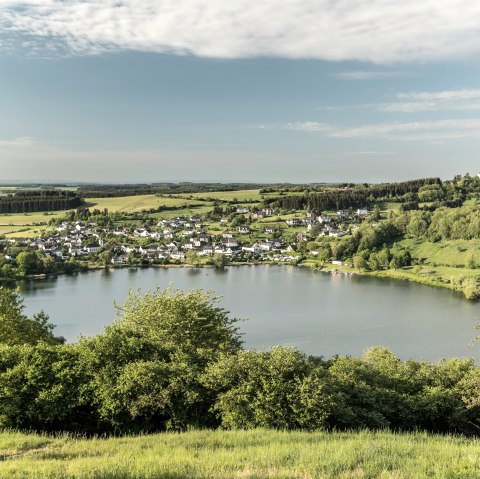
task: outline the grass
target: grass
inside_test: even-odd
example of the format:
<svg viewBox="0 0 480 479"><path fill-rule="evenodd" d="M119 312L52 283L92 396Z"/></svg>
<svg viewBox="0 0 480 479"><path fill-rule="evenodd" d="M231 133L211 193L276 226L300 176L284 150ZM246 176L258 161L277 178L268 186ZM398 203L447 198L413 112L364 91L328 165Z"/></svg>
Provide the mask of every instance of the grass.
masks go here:
<svg viewBox="0 0 480 479"><path fill-rule="evenodd" d="M227 201L231 201L235 199L239 202L246 201L261 201L262 197L261 197L259 188L254 190L241 190L235 191L213 192L203 192L187 194L175 195L187 198L197 198L208 199L212 198Z"/></svg>
<svg viewBox="0 0 480 479"><path fill-rule="evenodd" d="M136 196L132 196L108 198L87 198L86 201L87 205L85 205L91 209L97 209L102 210L106 208L111 212L121 212L130 213L139 212L162 206L169 207L182 207L186 205L191 205L197 202L186 199L162 197L154 195L138 195Z"/></svg>
<svg viewBox="0 0 480 479"><path fill-rule="evenodd" d="M42 231L46 229L46 224L53 218L65 217L66 211L56 211L54 212L50 212L46 215L38 212L30 213L6 214L0 214L0 235L4 235L8 237L16 236L27 237L35 237L40 235Z"/></svg>
<svg viewBox="0 0 480 479"><path fill-rule="evenodd" d="M419 265L401 268L367 272L354 270L348 263L341 266L326 263L322 269L329 271L338 270L344 272L352 272L363 275L402 280L406 280L428 285L447 288L454 290L453 280L458 283L460 279L470 277L480 281L480 240L447 240L434 243L421 240L405 239L397 243L409 249L413 257L419 260ZM465 265L472 254L477 264L476 268L469 268Z"/></svg>
<svg viewBox="0 0 480 479"><path fill-rule="evenodd" d="M446 240L434 243L426 241L417 241L410 239L406 239L399 243L409 248L414 257L422 259L426 264L435 265L440 265L459 268L465 267L469 256L473 254L477 261L480 262L480 240Z"/></svg>
<svg viewBox="0 0 480 479"><path fill-rule="evenodd" d="M208 479L251 478L354 479L381 478L385 479L460 478L480 477L480 440L460 437L428 435L424 433L398 434L383 432L335 433L281 432L256 430L251 431L195 431L179 434L163 434L105 439L78 439L66 436L54 437L7 432L0 435L0 476L15 479L26 478L65 479L75 478L96 479Z"/></svg>

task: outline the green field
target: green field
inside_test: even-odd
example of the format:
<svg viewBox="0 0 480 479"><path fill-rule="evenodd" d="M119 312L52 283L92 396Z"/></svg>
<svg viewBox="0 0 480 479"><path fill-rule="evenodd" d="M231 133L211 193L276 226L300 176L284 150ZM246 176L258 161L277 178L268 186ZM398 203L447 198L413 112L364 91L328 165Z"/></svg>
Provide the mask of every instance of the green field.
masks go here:
<svg viewBox="0 0 480 479"><path fill-rule="evenodd" d="M424 240L403 239L398 244L409 249L413 258L421 264L395 269L372 271L356 271L349 262L341 266L328 263L323 266L324 270L331 271L338 270L344 272L378 277L412 281L433 286L455 289L451 281L457 282L463 278L474 278L480 282L480 240L446 240L434 243ZM475 268L466 267L470 258L473 258L476 264ZM306 265L311 265L307 261Z"/></svg>
<svg viewBox="0 0 480 479"><path fill-rule="evenodd" d="M468 259L472 254L480 264L480 240L445 240L433 243L426 241L415 241L411 239L407 239L398 243L409 248L413 256L420 259L424 263L435 266L439 265L459 268L464 268Z"/></svg>
<svg viewBox="0 0 480 479"><path fill-rule="evenodd" d="M164 197L165 196L159 197L155 195L139 195L133 196L107 198L86 198L86 206L92 209L97 209L102 210L106 208L111 212L123 212L130 213L139 212L162 206L169 207L181 207L198 203L187 199L172 198Z"/></svg>
<svg viewBox="0 0 480 479"><path fill-rule="evenodd" d="M39 235L46 228L46 224L53 218L58 218L64 216L66 212L64 211L57 211L55 212L50 212L46 215L38 212L32 213L4 214L0 214L0 235L4 235L8 237L16 236L27 237L34 237Z"/></svg>
<svg viewBox="0 0 480 479"><path fill-rule="evenodd" d="M480 478L480 442L476 439L446 436L430 436L424 433L398 434L382 432L336 433L280 432L255 430L251 431L195 431L186 433L100 439L77 439L66 436L54 437L21 434L17 432L4 432L0 437L0 477L16 479L24 478L61 479L73 478L92 479L226 479L233 478L333 479L352 478L415 479Z"/></svg>
<svg viewBox="0 0 480 479"><path fill-rule="evenodd" d="M208 198L218 199L226 201L231 201L235 199L239 202L246 201L261 201L262 198L260 194L260 190L256 189L254 190L241 190L235 191L213 192L203 192L187 194L175 195L187 198L197 198L210 199Z"/></svg>

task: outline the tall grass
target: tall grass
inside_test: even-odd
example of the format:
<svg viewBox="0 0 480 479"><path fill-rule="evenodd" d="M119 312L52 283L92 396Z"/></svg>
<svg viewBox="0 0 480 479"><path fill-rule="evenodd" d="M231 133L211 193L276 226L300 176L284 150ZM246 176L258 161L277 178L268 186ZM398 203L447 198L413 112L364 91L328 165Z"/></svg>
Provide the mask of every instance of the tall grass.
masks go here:
<svg viewBox="0 0 480 479"><path fill-rule="evenodd" d="M162 434L133 437L84 439L65 436L55 437L8 432L0 434L0 478L13 478L151 479L240 478L333 478L398 478L480 478L480 440L449 436L432 436L424 433L398 434L382 432L334 433L280 432L256 430L251 431L195 431L179 434Z"/></svg>

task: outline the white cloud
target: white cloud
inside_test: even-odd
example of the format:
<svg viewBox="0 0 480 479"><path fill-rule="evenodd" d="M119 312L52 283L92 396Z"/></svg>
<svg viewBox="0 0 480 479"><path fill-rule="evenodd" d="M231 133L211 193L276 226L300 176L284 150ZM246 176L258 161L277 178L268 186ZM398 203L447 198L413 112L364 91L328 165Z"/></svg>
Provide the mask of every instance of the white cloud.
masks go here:
<svg viewBox="0 0 480 479"><path fill-rule="evenodd" d="M349 128L314 122L304 122L288 123L281 125L271 126L271 128L278 128L288 130L310 132L320 132L331 138L343 139L344 138L371 138L402 141L420 141L435 142L447 140L474 139L480 139L480 119L446 119L448 120L428 121L397 123L381 123L358 126Z"/></svg>
<svg viewBox="0 0 480 479"><path fill-rule="evenodd" d="M480 99L480 89L462 89L458 90L449 90L434 92L414 92L400 93L397 95L399 99L404 99L420 101L456 101L463 100L461 101L476 99L476 100Z"/></svg>
<svg viewBox="0 0 480 479"><path fill-rule="evenodd" d="M480 53L480 3L470 0L337 0L67 0L0 0L0 44L5 50L27 41L48 50L65 48L69 54L95 54L111 51L128 50L192 54L204 57L223 58L240 58L260 56L275 56L289 58L313 58L329 60L354 60L387 63L400 61L454 59Z"/></svg>
<svg viewBox="0 0 480 479"><path fill-rule="evenodd" d="M347 72L343 72L337 73L333 76L344 79L349 80L371 80L389 78L403 77L407 76L411 76L411 74L407 72L395 71L351 71Z"/></svg>
<svg viewBox="0 0 480 479"><path fill-rule="evenodd" d="M415 92L401 93L397 94L397 98L402 101L378 104L378 110L388 112L401 112L408 113L421 111L456 110L480 110L480 89L460 89L458 90L449 90L434 92Z"/></svg>

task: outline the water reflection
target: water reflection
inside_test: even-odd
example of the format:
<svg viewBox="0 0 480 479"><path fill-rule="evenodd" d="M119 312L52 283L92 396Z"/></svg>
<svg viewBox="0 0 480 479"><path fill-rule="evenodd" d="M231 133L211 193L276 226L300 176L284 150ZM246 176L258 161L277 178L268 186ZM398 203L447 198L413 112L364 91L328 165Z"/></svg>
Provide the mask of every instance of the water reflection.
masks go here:
<svg viewBox="0 0 480 479"><path fill-rule="evenodd" d="M355 276L333 275L311 270L286 266L249 266L245 267L231 267L221 270L202 268L187 269L183 268L133 268L111 271L100 271L60 277L22 285L21 290L29 313L44 309L58 326L57 332L73 342L80 334L96 334L115 317L113 301L122 304L130 289L152 290L157 286L164 288L173 282L173 287L183 289L199 288L214 290L216 295L223 295L221 305L235 317L252 319L239 325L243 332L246 348L266 349L277 344L293 345L308 353L329 356L339 353L359 355L371 345L386 345L402 358L413 357L419 359L436 360L442 357L474 357L480 360L480 344L470 347L469 343L476 333L474 326L479 320L479 305L465 300L461 295L445 290L412 283Z"/></svg>

